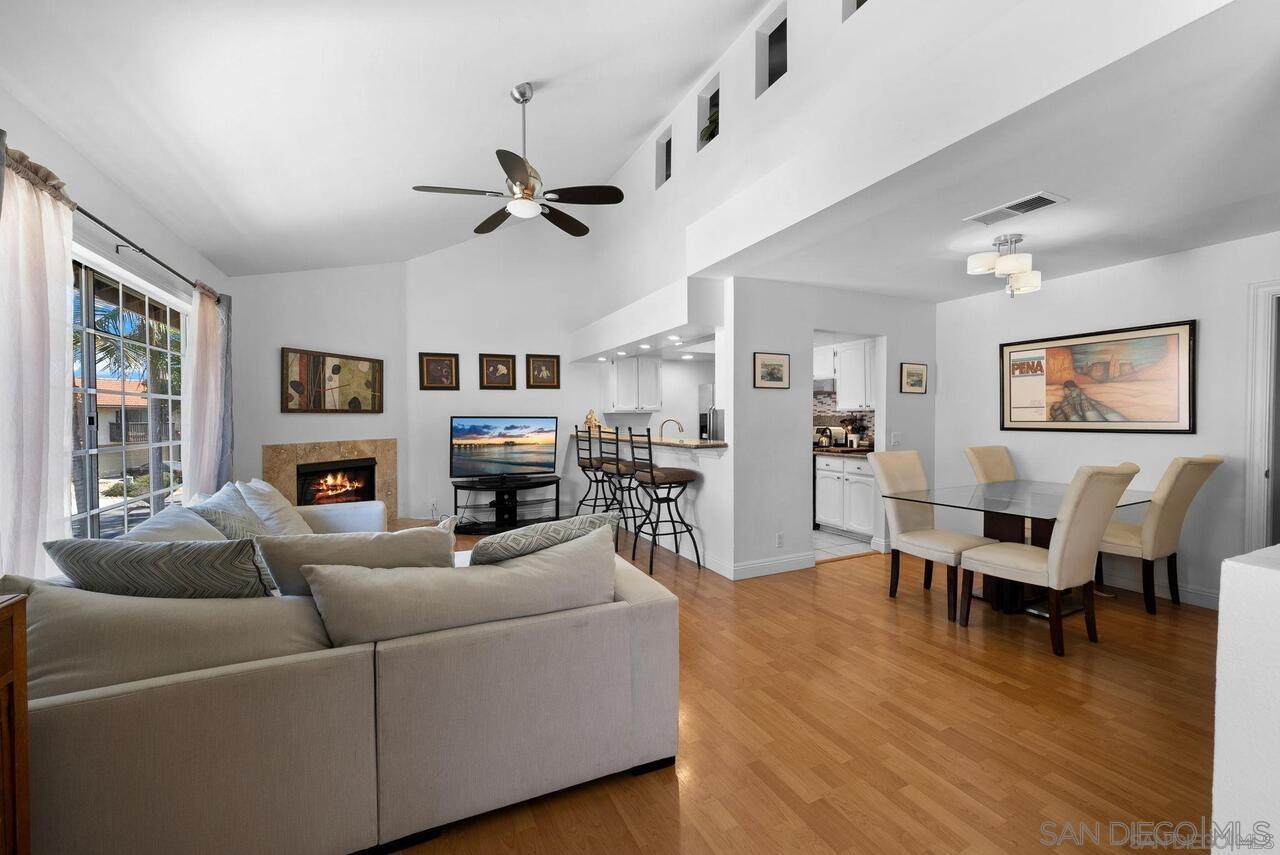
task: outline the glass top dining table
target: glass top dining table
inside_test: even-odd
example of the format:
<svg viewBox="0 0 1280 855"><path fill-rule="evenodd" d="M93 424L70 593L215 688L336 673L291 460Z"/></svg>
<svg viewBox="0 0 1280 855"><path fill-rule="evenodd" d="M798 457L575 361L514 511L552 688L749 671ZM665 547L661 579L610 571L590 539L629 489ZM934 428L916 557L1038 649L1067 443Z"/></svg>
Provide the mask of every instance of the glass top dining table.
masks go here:
<svg viewBox="0 0 1280 855"><path fill-rule="evenodd" d="M1045 520L1053 520L1057 518L1062 500L1071 485L1063 483L1027 480L1015 480L993 483L930 488L924 490L883 494L884 499L893 499L982 512ZM1147 490L1126 490L1117 504L1117 508L1149 503L1153 494Z"/></svg>

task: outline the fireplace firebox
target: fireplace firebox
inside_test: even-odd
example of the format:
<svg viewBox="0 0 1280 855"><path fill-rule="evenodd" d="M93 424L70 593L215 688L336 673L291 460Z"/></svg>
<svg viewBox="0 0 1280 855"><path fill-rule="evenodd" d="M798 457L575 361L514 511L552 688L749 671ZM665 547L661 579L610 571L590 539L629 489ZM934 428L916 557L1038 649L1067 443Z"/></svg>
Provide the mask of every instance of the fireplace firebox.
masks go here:
<svg viewBox="0 0 1280 855"><path fill-rule="evenodd" d="M356 502L376 499L376 461L373 457L296 465L297 485L297 504L301 506Z"/></svg>

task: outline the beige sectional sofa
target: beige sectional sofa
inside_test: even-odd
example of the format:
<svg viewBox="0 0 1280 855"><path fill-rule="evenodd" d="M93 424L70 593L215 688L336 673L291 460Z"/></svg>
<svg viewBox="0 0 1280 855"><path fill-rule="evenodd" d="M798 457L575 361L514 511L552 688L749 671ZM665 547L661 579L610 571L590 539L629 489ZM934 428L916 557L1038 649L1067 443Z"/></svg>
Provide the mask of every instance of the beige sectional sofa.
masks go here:
<svg viewBox="0 0 1280 855"><path fill-rule="evenodd" d="M612 602L350 646L332 647L310 597L276 597L240 600L166 600L111 596L4 576L5 591L27 591L29 599L31 786L35 853L346 853L385 844L450 822L609 774L664 762L677 752L678 602L665 588L618 557Z"/></svg>

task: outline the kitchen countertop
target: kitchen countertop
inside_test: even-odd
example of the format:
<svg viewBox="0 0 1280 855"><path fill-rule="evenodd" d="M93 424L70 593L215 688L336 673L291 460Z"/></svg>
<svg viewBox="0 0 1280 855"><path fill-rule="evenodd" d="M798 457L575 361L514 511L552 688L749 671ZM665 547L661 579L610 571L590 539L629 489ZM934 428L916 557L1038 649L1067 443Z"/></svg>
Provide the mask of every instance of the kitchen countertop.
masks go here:
<svg viewBox="0 0 1280 855"><path fill-rule="evenodd" d="M651 440L652 445L658 447L686 448L691 449L715 449L728 447L727 442L720 440L714 440L670 438L663 439L654 436ZM615 431L605 430L605 434L612 435ZM626 442L626 437L620 437L621 441Z"/></svg>
<svg viewBox="0 0 1280 855"><path fill-rule="evenodd" d="M814 455L825 455L845 457L865 457L875 449L854 449L834 447L824 448L815 447L813 450Z"/></svg>

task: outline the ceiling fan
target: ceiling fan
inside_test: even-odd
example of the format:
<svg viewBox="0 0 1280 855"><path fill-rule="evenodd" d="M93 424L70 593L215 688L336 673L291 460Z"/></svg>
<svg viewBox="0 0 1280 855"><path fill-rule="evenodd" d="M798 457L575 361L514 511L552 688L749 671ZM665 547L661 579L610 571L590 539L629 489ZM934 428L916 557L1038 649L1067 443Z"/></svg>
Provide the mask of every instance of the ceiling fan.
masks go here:
<svg viewBox="0 0 1280 855"><path fill-rule="evenodd" d="M423 185L413 186L415 191L460 195L471 195L510 199L506 204L475 227L474 233L485 234L493 231L511 216L526 219L540 216L573 237L585 236L590 231L583 222L545 203L601 205L619 204L625 197L619 188L607 185L575 186L543 191L541 176L526 158L526 138L525 107L533 95L533 84L526 82L513 87L509 96L521 106L522 124L522 154L502 149L496 151L497 158L506 175L507 192Z"/></svg>

